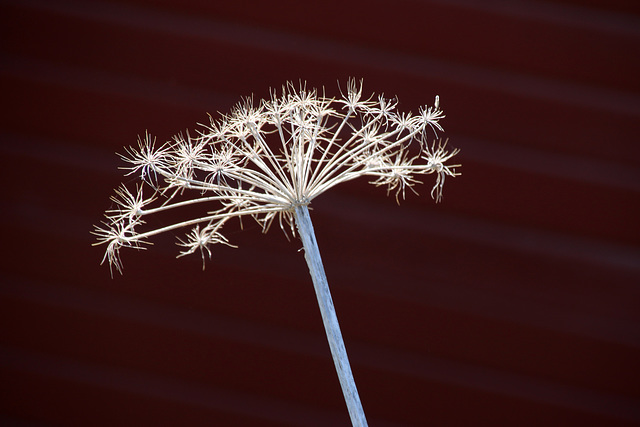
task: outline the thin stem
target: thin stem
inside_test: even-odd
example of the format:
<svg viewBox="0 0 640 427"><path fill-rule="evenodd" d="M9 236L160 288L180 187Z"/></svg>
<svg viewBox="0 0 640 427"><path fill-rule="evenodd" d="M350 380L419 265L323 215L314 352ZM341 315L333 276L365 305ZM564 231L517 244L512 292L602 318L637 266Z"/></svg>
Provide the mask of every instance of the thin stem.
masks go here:
<svg viewBox="0 0 640 427"><path fill-rule="evenodd" d="M351 370L344 343L322 263L310 216L306 205L300 205L295 207L295 220L305 251L305 256L312 278L321 314L330 348L353 427L366 427L367 423Z"/></svg>
<svg viewBox="0 0 640 427"><path fill-rule="evenodd" d="M141 241L149 237L169 231L179 229L184 227L196 225L205 222L212 222L216 220L224 219L226 221L228 218L239 217L246 215L270 213L277 213L282 212L282 206L278 205L262 205L260 206L247 208L234 211L226 210L232 208L228 207L214 212L210 215L180 222L172 224L156 229L141 233L138 233L130 237L122 237L122 240L131 243Z"/></svg>

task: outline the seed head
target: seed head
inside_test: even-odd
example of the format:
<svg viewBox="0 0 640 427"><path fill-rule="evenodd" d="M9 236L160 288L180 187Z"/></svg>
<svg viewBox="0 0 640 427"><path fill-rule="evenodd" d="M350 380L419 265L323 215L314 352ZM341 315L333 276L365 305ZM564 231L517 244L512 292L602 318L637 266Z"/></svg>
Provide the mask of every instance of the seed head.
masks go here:
<svg viewBox="0 0 640 427"><path fill-rule="evenodd" d="M364 98L362 83L351 79L338 99L328 98L302 84L297 88L292 84L285 85L279 94L272 90L270 99L256 103L248 97L219 119L212 118L194 137L187 132L158 147L149 133L139 139L137 148L129 147L121 157L127 164L128 175L137 175L141 179L133 194L123 184L112 199L115 208L106 211L106 221L94 228L98 243L107 245L104 260L121 273L120 247L140 248L154 235L187 227L192 229L177 245L183 248L178 257L200 251L204 263L205 254L211 258L210 245L220 243L231 246L220 232L223 224L233 218L252 217L267 232L275 219L285 233L295 233L292 213L296 206L309 204L313 199L336 185L364 176L370 177L373 185L386 187L388 194L393 191L397 200L421 181L416 178L421 175L436 174L436 181L430 195L437 201L441 200L445 176L457 176L456 165L446 164L459 150L448 151L443 141L428 143L430 134L443 130L439 122L444 116L437 96L433 106L420 108L418 116L396 111L397 101L383 96ZM158 228L149 227L144 217L166 211L175 210L188 205L202 206L201 214Z"/></svg>

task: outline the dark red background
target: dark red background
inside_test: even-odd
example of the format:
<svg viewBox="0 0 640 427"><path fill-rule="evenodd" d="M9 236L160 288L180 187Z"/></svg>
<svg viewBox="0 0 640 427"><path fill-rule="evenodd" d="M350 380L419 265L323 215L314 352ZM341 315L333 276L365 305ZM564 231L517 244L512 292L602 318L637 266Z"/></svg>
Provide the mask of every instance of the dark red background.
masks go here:
<svg viewBox="0 0 640 427"><path fill-rule="evenodd" d="M399 96L402 111L415 110L439 96L447 117L442 123L459 153L463 176L448 180L441 205L429 199L430 182L400 204L363 180L339 187L314 201L312 216L357 384L370 425L497 426L637 425L640 421L640 137L640 10L625 1L321 1L13 1L1 2L2 164L0 307L0 422L6 425L173 425L336 426L349 424L299 241L288 242L276 228L265 236L253 225L227 235L240 249L218 247L203 273L197 256L175 260L174 236L167 236L145 253L124 252L125 274L111 279L89 232L109 206L108 197L124 178L116 154L147 129L163 140L206 119L206 112L226 111L244 95L267 96L269 88L302 79L337 96L337 81L352 76L365 79L365 91Z"/></svg>

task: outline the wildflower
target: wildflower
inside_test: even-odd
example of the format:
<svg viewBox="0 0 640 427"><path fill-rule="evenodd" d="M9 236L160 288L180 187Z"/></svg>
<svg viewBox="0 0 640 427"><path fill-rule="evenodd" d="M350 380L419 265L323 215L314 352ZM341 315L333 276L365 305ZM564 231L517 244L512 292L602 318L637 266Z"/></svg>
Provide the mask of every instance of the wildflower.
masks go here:
<svg viewBox="0 0 640 427"><path fill-rule="evenodd" d="M434 106L420 108L418 116L397 111L397 100L363 95L362 83L351 79L339 99L328 98L302 84L297 89L291 83L284 86L280 94L272 90L270 99L257 103L247 97L227 114L213 119L193 138L189 133L176 135L173 140L156 148L155 140L147 133L139 140L137 149L129 147L121 157L127 164L128 175L138 175L141 181L134 194L122 185L112 199L114 207L106 212L106 221L94 230L98 244L107 245L103 260L122 274L120 248L142 249L154 235L191 227L185 238L178 239L179 257L200 252L204 270L205 256L212 258L211 245L220 243L233 247L220 232L223 225L232 218L248 217L258 222L266 234L275 220L286 234L296 235L296 229L302 240L330 345L353 425L367 425L352 376L308 212L308 204L319 195L341 183L368 176L374 185L387 187L387 195L394 190L397 201L407 188L414 192L420 175L437 174L431 196L440 202L446 176L457 176L456 166L447 163L459 151L446 149L446 142L428 143L428 134L443 130L439 122L444 116L436 96ZM202 206L202 214L157 228L150 225L146 217L186 206Z"/></svg>

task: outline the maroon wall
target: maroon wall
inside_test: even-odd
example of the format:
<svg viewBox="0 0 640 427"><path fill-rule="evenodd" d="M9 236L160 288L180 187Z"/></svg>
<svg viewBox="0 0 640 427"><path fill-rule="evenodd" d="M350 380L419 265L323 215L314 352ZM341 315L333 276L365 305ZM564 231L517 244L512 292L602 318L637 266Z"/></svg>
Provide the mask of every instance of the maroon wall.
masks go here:
<svg viewBox="0 0 640 427"><path fill-rule="evenodd" d="M124 178L116 155L147 129L163 140L206 119L206 112L226 111L244 95L266 96L269 88L301 79L334 95L348 76L364 78L365 90L399 96L401 110L415 110L438 94L447 117L442 123L452 146L460 148L463 176L447 181L443 203L432 202L427 184L400 204L364 181L341 186L314 201L312 216L361 398L371 426L425 425L442 426L615 426L640 424L640 11L625 1L326 1L13 1L0 2L1 53L2 255L0 265L0 423L5 425L152 426L169 425L336 426L349 424L299 241L288 242L277 229L264 236L254 225L228 236L240 249L218 247L203 273L198 256L177 259L171 235L145 252L124 252L125 275L111 278L89 233L109 206L108 197Z"/></svg>

